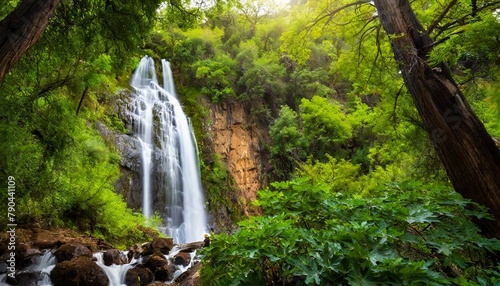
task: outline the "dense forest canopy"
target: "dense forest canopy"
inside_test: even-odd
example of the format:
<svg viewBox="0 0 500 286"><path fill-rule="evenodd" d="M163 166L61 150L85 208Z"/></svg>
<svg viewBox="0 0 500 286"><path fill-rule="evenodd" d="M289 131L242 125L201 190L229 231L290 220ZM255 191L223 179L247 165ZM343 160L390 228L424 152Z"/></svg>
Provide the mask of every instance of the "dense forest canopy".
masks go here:
<svg viewBox="0 0 500 286"><path fill-rule="evenodd" d="M114 183L119 174L120 155L111 141L95 129L99 122L114 132L128 132L117 111L133 69L143 54L172 61L175 80L184 108L192 119L200 147L202 178L211 212L217 212L218 204L228 205L239 229L231 234L214 234L211 247L205 249L202 276L207 285L343 285L494 285L499 282L500 220L500 99L500 26L498 1L411 1L401 0L353 1L297 0L286 4L266 0L192 3L188 1L46 1L8 1L0 9L0 128L1 176L16 176L19 223L71 227L122 245L145 238L146 221L136 210L128 209L122 197L114 192ZM234 184L227 165L207 146L206 119L208 108L229 103L242 104L252 119L251 123L266 131L260 143L270 170L261 181L268 183L252 206L262 215L247 218L238 211L238 203L230 200ZM46 23L33 26L33 21L21 21L16 14L27 9Z"/></svg>

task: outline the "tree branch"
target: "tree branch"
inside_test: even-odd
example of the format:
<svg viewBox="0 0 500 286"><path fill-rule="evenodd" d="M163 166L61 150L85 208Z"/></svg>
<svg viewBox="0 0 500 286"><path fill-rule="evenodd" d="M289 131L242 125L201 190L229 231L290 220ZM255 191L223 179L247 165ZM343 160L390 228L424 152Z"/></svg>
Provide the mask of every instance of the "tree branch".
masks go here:
<svg viewBox="0 0 500 286"><path fill-rule="evenodd" d="M451 38L451 36L460 34L464 32L465 32L465 30L462 30L452 33L449 35L439 40L432 43L432 47L434 47L445 42Z"/></svg>
<svg viewBox="0 0 500 286"><path fill-rule="evenodd" d="M457 2L457 0L452 0L445 8L441 13L429 26L426 33L431 34L433 31L437 26L444 18L449 11Z"/></svg>
<svg viewBox="0 0 500 286"><path fill-rule="evenodd" d="M400 96L402 91L405 86L405 84L402 84L396 95L393 106L393 110L392 115L393 121L396 121L396 110L399 97Z"/></svg>
<svg viewBox="0 0 500 286"><path fill-rule="evenodd" d="M322 15L319 15L308 25L303 29L308 31L313 27L323 20L323 19L328 18L327 23L330 22L333 17L334 16L341 11L348 8L353 6L365 4L369 4L370 2L371 1L364 0L360 0L358 1L352 2L337 8L327 13Z"/></svg>
<svg viewBox="0 0 500 286"><path fill-rule="evenodd" d="M468 17L469 18L473 18L475 14L484 10L491 9L495 9L500 7L500 1L495 1L484 5L477 9L472 13L467 14L459 18L447 23L439 28L436 24L436 27L434 29L439 31L435 37L436 38L437 38L443 33L458 24L463 25L467 24Z"/></svg>

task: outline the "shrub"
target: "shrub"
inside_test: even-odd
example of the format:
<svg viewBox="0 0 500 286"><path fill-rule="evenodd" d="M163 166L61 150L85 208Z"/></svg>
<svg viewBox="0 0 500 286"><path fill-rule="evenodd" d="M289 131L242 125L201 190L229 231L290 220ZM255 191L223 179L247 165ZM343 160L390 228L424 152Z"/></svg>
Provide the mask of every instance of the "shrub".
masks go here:
<svg viewBox="0 0 500 286"><path fill-rule="evenodd" d="M261 191L257 205L265 210L266 216L251 218L239 224L240 230L232 235L215 235L210 246L204 250L205 257L202 278L207 285L413 285L445 285L455 283L461 285L489 285L500 278L499 272L487 258L487 254L500 250L500 242L495 239L488 239L481 236L477 227L471 222L471 218L483 218L487 216L483 208L462 198L454 191L438 186L429 186L413 181L385 186L375 195L369 198L330 191L330 187L322 184L314 185L307 179L302 178L293 181L273 183L271 188Z"/></svg>

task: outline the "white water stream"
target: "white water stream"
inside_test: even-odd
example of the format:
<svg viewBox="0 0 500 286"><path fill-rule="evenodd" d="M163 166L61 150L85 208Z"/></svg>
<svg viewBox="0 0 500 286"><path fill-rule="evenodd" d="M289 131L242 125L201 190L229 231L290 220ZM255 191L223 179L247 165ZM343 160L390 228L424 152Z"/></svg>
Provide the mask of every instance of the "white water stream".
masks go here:
<svg viewBox="0 0 500 286"><path fill-rule="evenodd" d="M137 265L142 263L143 257L138 259L132 258L131 262L121 265L113 264L109 266L105 266L103 258L103 252L97 252L93 254L93 256L96 263L105 273L109 280L109 286L126 286L125 281L126 274L129 269L133 268ZM50 279L50 273L56 265L56 259L50 250L46 250L44 254L39 256L35 256L32 265L22 271L38 272L40 273L37 283L29 286L53 286L53 285ZM196 251L190 253L190 262L188 266L176 265L177 269L173 275L172 281L161 281L171 285L180 275L186 271L197 261L196 256ZM174 257L181 249L176 245L168 254L163 256L170 262L168 263L173 263ZM6 275L2 274L0 277L0 286L10 286L11 284L6 284ZM127 257L127 251L121 253L122 257Z"/></svg>

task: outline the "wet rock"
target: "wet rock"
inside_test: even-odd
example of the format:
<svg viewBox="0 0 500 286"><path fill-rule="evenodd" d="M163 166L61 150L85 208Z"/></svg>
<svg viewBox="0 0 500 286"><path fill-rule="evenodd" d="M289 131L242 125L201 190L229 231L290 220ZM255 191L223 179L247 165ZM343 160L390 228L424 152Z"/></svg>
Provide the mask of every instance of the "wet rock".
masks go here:
<svg viewBox="0 0 500 286"><path fill-rule="evenodd" d="M120 167L120 171L121 175L115 184L115 190L126 199L127 206L131 208L140 208L142 205L142 184L143 186L142 177L142 164L141 145L139 140L131 136L123 134L118 134L115 138L114 142L117 149L121 156Z"/></svg>
<svg viewBox="0 0 500 286"><path fill-rule="evenodd" d="M175 271L177 270L177 267L176 266L172 264L167 264L169 265L164 265L160 267L155 269L154 273L155 277L156 280L163 281L169 281L173 280Z"/></svg>
<svg viewBox="0 0 500 286"><path fill-rule="evenodd" d="M178 252L174 257L174 264L179 265L188 266L191 260L191 257L190 253L186 252Z"/></svg>
<svg viewBox="0 0 500 286"><path fill-rule="evenodd" d="M169 281L173 279L173 276L177 268L174 264L169 264L169 262L157 249L154 255L150 255L145 261L143 265L152 271L155 277L155 280L164 281Z"/></svg>
<svg viewBox="0 0 500 286"><path fill-rule="evenodd" d="M200 263L196 263L189 269L176 279L177 283L176 285L181 286L195 286L200 285L200 269L202 264Z"/></svg>
<svg viewBox="0 0 500 286"><path fill-rule="evenodd" d="M206 234L205 233L205 237L203 242L203 244L204 242L203 247L209 247L210 245L210 235Z"/></svg>
<svg viewBox="0 0 500 286"><path fill-rule="evenodd" d="M20 271L15 274L15 278L8 276L5 282L12 285L37 285L37 282L40 275L40 271Z"/></svg>
<svg viewBox="0 0 500 286"><path fill-rule="evenodd" d="M17 264L20 268L24 268L29 266L33 264L36 260L36 256L37 257L41 255L41 251L40 250L35 248L19 247L16 251Z"/></svg>
<svg viewBox="0 0 500 286"><path fill-rule="evenodd" d="M126 274L125 279L125 284L129 286L146 286L154 280L154 276L151 270L147 268L138 267L134 267L136 268L129 269Z"/></svg>
<svg viewBox="0 0 500 286"><path fill-rule="evenodd" d="M173 242L173 238L160 238L158 237L153 240L151 244L153 251L158 250L162 253L164 254L168 254L173 247L174 243Z"/></svg>
<svg viewBox="0 0 500 286"><path fill-rule="evenodd" d="M58 263L61 262L70 260L76 257L78 257L83 256L92 258L93 256L91 251L85 246L81 244L77 243L68 243L59 247L54 254L56 258Z"/></svg>
<svg viewBox="0 0 500 286"><path fill-rule="evenodd" d="M148 243L143 243L141 246L143 250L143 251L142 255L145 256L153 254L154 250L152 246L152 243L150 242L146 242Z"/></svg>
<svg viewBox="0 0 500 286"><path fill-rule="evenodd" d="M129 247L128 251L129 250L127 255L129 260L132 260L132 258L138 259L142 254L143 252L142 248L140 244L135 244L134 246L130 247Z"/></svg>
<svg viewBox="0 0 500 286"><path fill-rule="evenodd" d="M115 137L115 142L117 150L120 152L122 160L121 160L120 164L125 167L131 170L139 171L142 165L141 158L141 144L138 139L128 135L120 134Z"/></svg>
<svg viewBox="0 0 500 286"><path fill-rule="evenodd" d="M119 265L128 263L128 259L122 255L120 251L116 249L109 249L103 253L103 259L104 265L109 266L113 264Z"/></svg>
<svg viewBox="0 0 500 286"><path fill-rule="evenodd" d="M147 258L146 259L144 263L145 266L153 271L153 273L155 272L156 268L159 268L165 265L168 265L168 261L164 256L158 255L152 255Z"/></svg>
<svg viewBox="0 0 500 286"><path fill-rule="evenodd" d="M52 249L60 247L62 245L60 241L54 240L38 240L34 242L33 245L34 246L40 249Z"/></svg>
<svg viewBox="0 0 500 286"><path fill-rule="evenodd" d="M50 275L51 280L54 286L66 286L70 285L89 286L108 286L109 280L105 273L90 257L84 256L80 256L71 260L67 260L59 263L55 266Z"/></svg>
<svg viewBox="0 0 500 286"><path fill-rule="evenodd" d="M135 245L129 248L129 252L127 255L129 259L129 260L133 258L137 259L142 256L146 256L150 255L154 253L154 249L151 242L147 242L145 243L139 244L135 244Z"/></svg>
<svg viewBox="0 0 500 286"><path fill-rule="evenodd" d="M181 250L179 251L184 252L193 252L198 249L200 249L204 247L206 243L203 241L199 242L194 242L181 245L180 246Z"/></svg>

